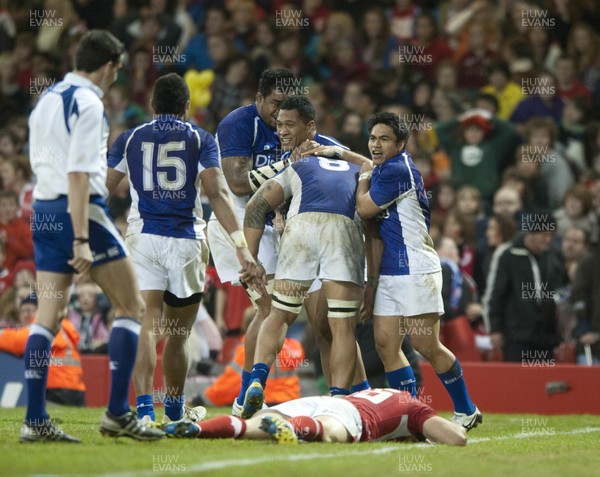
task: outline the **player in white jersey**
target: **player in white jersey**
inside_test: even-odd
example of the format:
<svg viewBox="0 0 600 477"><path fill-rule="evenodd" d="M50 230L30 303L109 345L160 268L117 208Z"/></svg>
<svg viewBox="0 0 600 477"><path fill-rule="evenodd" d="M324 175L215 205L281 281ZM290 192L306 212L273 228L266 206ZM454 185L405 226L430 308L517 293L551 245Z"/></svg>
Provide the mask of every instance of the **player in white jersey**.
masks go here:
<svg viewBox="0 0 600 477"><path fill-rule="evenodd" d="M130 209L126 242L129 247L147 309L142 323L137 361L133 376L139 418L146 422L155 422L152 390L156 359L156 341L164 336L163 369L166 387L164 422L176 421L184 417L196 420L204 415L206 410L184 408L183 388L188 367L187 341L201 302L208 256L200 198L200 186L206 195L219 222L236 246L237 267L251 276L249 287L256 277L256 264L247 247L219 166L215 141L209 133L185 121L190 105L190 92L185 82L178 74L172 73L157 78L153 89L151 104L155 114L154 120L125 132L117 138L109 153L107 187L111 193L127 173L133 203Z"/></svg>
<svg viewBox="0 0 600 477"><path fill-rule="evenodd" d="M89 273L107 295L116 310L109 341L111 384L108 408L101 421L100 432L110 436L125 436L140 440L157 440L165 434L161 431L140 425L129 408L128 395L130 380L135 361L140 324L144 308L133 268L117 229L109 217L104 199L108 193L105 186L108 125L101 99L115 79L123 60L124 46L109 32L94 29L83 36L75 53L75 69L40 98L29 119L32 169L37 178L35 189L32 221L39 307L25 350L25 373L28 395L27 413L19 436L22 442L53 441L78 442L55 425L46 412L45 405L46 384L51 344L59 322L69 302L69 292L74 273ZM54 227L47 227L49 221Z"/></svg>
<svg viewBox="0 0 600 477"><path fill-rule="evenodd" d="M414 374L400 348L404 335L409 334L414 348L431 363L453 401L455 410L454 420L468 430L482 422L482 415L469 398L459 361L439 340L439 318L443 313L441 265L429 234L429 206L421 175L405 148L409 133L396 115L384 111L369 118L369 148L375 167L368 163L363 164L357 190L357 211L363 219L377 218L379 238L370 237L367 243L370 269L368 273L371 278L365 294L365 306L374 316L375 339L378 352L383 362L390 387L408 390L415 396Z"/></svg>

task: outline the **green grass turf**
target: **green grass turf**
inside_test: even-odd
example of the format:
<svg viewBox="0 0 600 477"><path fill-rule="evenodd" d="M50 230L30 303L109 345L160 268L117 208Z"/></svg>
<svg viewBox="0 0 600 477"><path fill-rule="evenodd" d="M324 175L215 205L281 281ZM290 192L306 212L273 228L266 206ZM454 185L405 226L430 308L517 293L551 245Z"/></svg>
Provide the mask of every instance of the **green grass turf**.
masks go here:
<svg viewBox="0 0 600 477"><path fill-rule="evenodd" d="M534 477L561 476L572 477L600 475L600 416L546 416L485 414L483 425L469 432L470 444L464 448L408 443L331 444L301 444L297 446L279 446L271 442L249 441L182 439L166 439L156 442L137 442L126 438L112 439L101 436L97 430L102 409L50 408L52 417L63 419L62 429L84 440L83 444L62 444L56 443L18 444L18 431L25 411L21 409L0 409L0 476L40 475L99 475L139 476L179 475L236 476L294 476L311 477L323 475L328 477L451 476L523 476ZM210 414L227 413L229 409L210 410Z"/></svg>

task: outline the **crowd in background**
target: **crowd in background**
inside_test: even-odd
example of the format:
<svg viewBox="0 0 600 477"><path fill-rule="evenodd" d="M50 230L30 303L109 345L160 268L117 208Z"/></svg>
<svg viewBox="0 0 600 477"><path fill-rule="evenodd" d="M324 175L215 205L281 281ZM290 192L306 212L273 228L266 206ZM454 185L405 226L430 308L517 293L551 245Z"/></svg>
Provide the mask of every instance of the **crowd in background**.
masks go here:
<svg viewBox="0 0 600 477"><path fill-rule="evenodd" d="M19 322L20 307L32 304L26 298L35 290L34 279L31 209L34 182L28 160L27 117L40 95L70 69L73 49L85 31L96 27L111 30L127 47L127 58L117 81L103 100L110 125L109 145L122 132L152 118L149 99L154 80L163 73L210 70L215 73L209 105L192 110L190 120L214 134L219 121L233 109L253 102L259 75L267 67L289 67L316 108L318 132L332 136L352 149L368 156L366 121L372 113L383 110L398 113L412 133L407 147L424 178L431 209L431 233L444 266L445 323L461 316L474 332L483 336L495 331L496 310L488 310L489 304L504 305L492 288L498 285L490 276L503 264L499 254L521 234L535 231L528 225L541 223L552 238L552 248L541 253L552 266L541 273L552 283L552 294L534 295L530 302L547 301L532 312L543 315L546 346L567 343L600 329L579 321L570 294L581 261L599 240L600 190L600 5L594 0L444 0L348 1L210 0L62 0L30 1L0 1L0 318L5 327ZM84 276L74 286L68 317L81 332L80 349L85 352L105 352L111 316L110 304ZM125 230L129 200L127 184L123 183L109 203L118 228ZM221 330L227 334L227 327L219 316ZM532 291L540 292L537 281Z"/></svg>

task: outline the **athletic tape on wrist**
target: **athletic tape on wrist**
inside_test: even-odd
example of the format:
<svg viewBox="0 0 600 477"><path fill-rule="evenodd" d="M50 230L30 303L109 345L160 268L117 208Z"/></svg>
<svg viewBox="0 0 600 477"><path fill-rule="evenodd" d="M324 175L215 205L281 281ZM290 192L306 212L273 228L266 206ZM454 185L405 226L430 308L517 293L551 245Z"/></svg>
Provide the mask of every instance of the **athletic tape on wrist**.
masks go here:
<svg viewBox="0 0 600 477"><path fill-rule="evenodd" d="M231 233L230 236L236 248L243 248L247 247L247 243L243 232L238 230Z"/></svg>

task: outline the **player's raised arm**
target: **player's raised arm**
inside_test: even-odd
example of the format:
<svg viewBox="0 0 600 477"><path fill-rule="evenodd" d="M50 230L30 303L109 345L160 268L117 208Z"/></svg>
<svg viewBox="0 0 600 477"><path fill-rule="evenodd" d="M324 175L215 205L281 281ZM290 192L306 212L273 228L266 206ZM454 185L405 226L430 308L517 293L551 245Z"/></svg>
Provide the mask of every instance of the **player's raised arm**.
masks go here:
<svg viewBox="0 0 600 477"><path fill-rule="evenodd" d="M204 170L200 173L200 177L202 189L206 194L217 219L221 225L229 235L236 248L236 254L242 267L240 272L245 280L250 286L258 291L263 291L266 281L264 277L264 269L262 272L258 270L256 262L248 249L245 238L233 209L230 197L225 182L222 171L217 167L211 167Z"/></svg>

